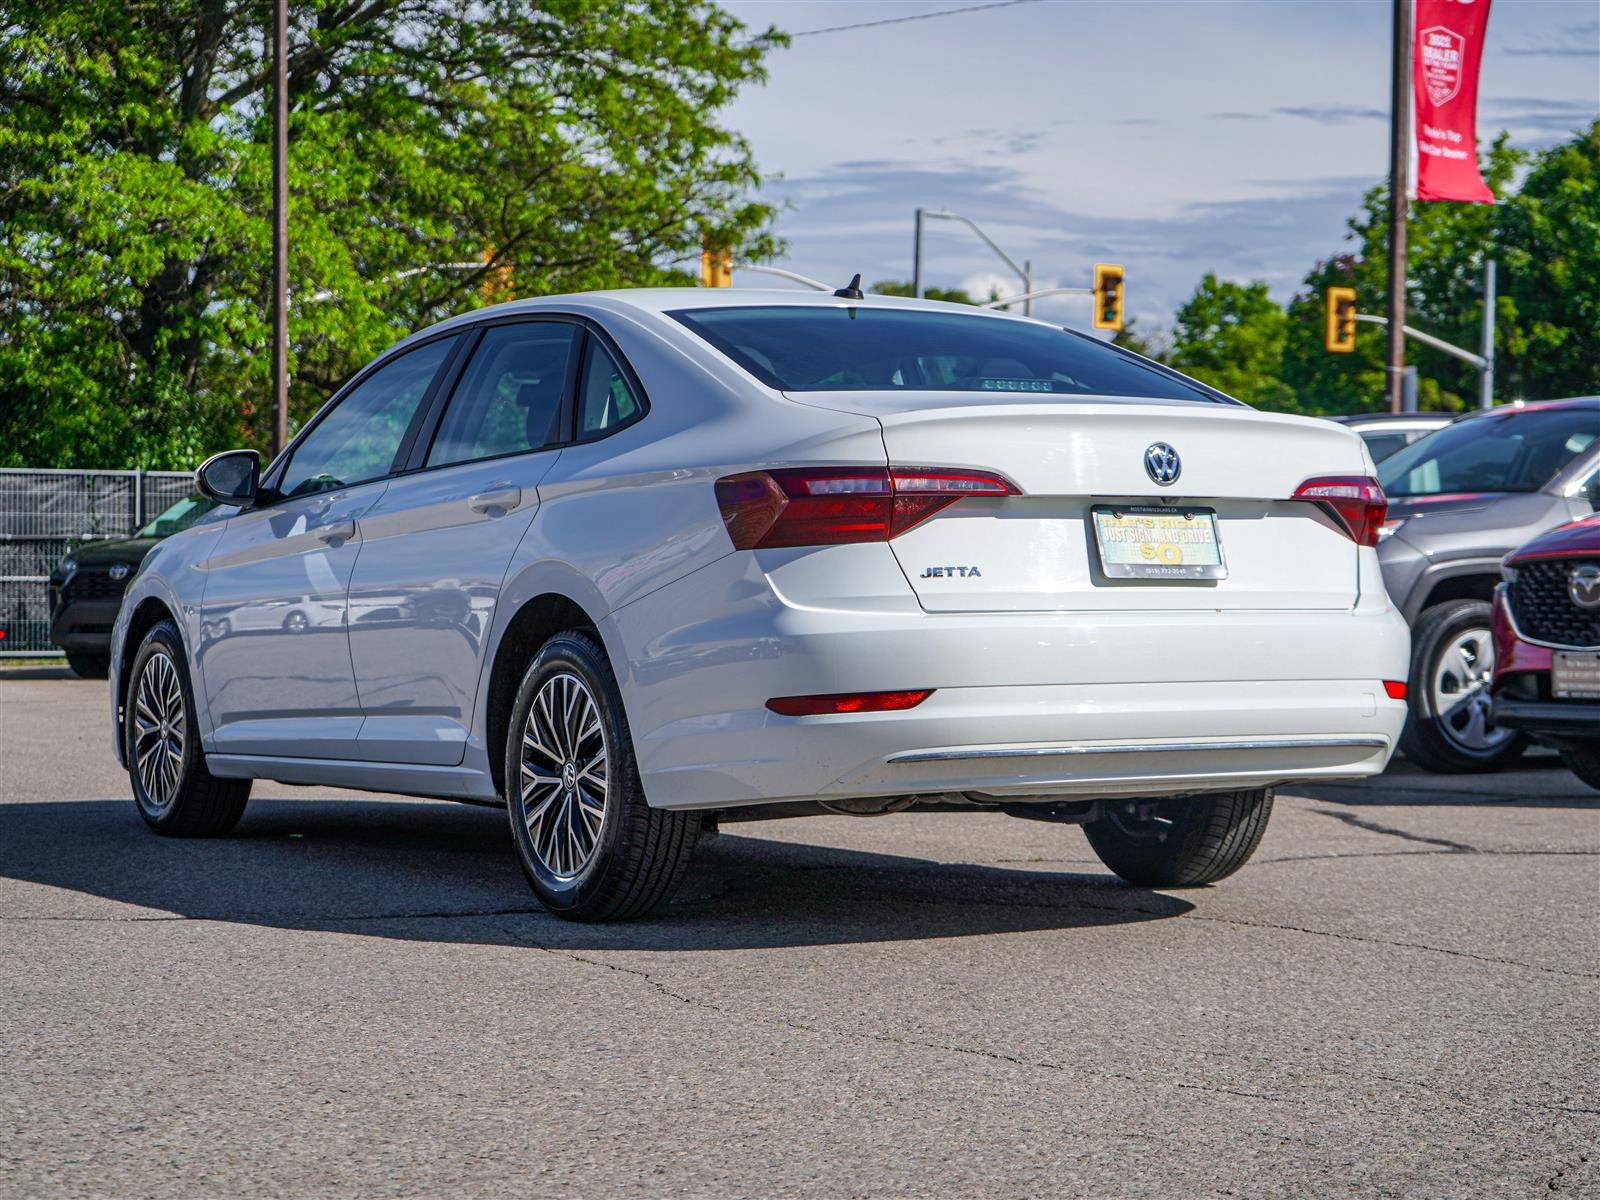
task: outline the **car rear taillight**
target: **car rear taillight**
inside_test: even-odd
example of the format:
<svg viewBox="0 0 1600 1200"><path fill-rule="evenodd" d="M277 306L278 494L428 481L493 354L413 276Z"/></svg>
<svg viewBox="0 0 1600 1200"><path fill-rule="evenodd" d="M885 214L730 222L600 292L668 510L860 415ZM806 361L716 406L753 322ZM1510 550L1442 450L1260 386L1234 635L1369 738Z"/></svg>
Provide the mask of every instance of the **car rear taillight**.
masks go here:
<svg viewBox="0 0 1600 1200"><path fill-rule="evenodd" d="M730 476L716 482L715 492L725 525L736 550L886 541L902 534L954 502L967 497L996 497L1021 494L1017 488L1004 478L991 472L929 468L808 467L775 469Z"/></svg>
<svg viewBox="0 0 1600 1200"><path fill-rule="evenodd" d="M1353 540L1360 546L1376 547L1387 510L1387 499L1378 481L1372 477L1334 476L1308 479L1297 488L1291 499L1315 502L1340 520Z"/></svg>
<svg viewBox="0 0 1600 1200"><path fill-rule="evenodd" d="M906 710L916 706L932 694L934 689L796 696L775 698L768 701L766 707L775 713L788 716L835 715L841 714Z"/></svg>

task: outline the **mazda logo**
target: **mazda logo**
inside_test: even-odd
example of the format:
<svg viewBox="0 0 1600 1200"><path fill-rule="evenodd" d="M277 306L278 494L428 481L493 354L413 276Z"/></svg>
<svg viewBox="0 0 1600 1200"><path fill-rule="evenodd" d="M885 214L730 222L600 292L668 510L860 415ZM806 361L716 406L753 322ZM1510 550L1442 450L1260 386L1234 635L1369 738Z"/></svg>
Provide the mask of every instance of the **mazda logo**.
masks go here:
<svg viewBox="0 0 1600 1200"><path fill-rule="evenodd" d="M1600 564L1586 563L1573 568L1570 574L1568 590L1572 602L1580 608L1591 609L1600 608Z"/></svg>
<svg viewBox="0 0 1600 1200"><path fill-rule="evenodd" d="M1157 442L1148 447L1144 455L1144 464L1148 475L1157 484L1163 486L1171 485L1179 478L1181 471L1181 460L1176 450L1165 442Z"/></svg>
<svg viewBox="0 0 1600 1200"><path fill-rule="evenodd" d="M109 570L109 575L112 580L119 581L124 579L130 574L130 567L125 564L115 564Z"/></svg>

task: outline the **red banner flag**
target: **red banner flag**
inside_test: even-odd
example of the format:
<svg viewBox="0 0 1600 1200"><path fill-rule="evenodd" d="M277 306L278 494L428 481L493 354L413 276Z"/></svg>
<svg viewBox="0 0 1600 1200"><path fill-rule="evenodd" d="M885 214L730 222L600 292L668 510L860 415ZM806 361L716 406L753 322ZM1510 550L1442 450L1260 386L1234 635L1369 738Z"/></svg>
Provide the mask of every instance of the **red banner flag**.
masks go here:
<svg viewBox="0 0 1600 1200"><path fill-rule="evenodd" d="M1414 192L1416 200L1494 203L1496 199L1479 174L1475 128L1479 70L1491 0L1416 0L1412 56Z"/></svg>

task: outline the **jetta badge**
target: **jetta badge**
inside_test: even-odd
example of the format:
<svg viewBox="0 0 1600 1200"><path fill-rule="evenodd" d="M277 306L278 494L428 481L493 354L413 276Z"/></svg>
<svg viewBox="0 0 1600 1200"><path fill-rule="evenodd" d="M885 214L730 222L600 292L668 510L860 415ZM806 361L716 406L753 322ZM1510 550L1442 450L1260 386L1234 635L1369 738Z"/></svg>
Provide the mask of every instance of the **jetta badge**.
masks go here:
<svg viewBox="0 0 1600 1200"><path fill-rule="evenodd" d="M1600 609L1600 565L1592 563L1584 563L1573 568L1569 577L1569 595L1574 604L1585 609Z"/></svg>
<svg viewBox="0 0 1600 1200"><path fill-rule="evenodd" d="M115 564L109 570L109 575L112 580L117 581L125 579L130 573L130 567L126 564Z"/></svg>
<svg viewBox="0 0 1600 1200"><path fill-rule="evenodd" d="M1157 442L1148 447L1144 455L1144 464L1148 475L1159 486L1168 486L1175 482L1181 474L1181 460L1176 450L1165 442Z"/></svg>

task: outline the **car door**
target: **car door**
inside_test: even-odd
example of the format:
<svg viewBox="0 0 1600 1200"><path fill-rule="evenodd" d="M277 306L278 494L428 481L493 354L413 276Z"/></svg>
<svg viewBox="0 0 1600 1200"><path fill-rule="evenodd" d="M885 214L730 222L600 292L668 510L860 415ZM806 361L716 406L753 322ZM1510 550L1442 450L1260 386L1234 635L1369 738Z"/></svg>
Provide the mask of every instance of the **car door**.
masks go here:
<svg viewBox="0 0 1600 1200"><path fill-rule="evenodd" d="M539 505L538 485L557 457L567 425L579 327L562 319L532 318L489 325L482 330L453 387L442 389L412 455L411 470L396 477L363 520L363 543L352 577L350 596L350 652L365 722L360 732L358 754L367 760L455 766L464 756L489 629L507 568Z"/></svg>
<svg viewBox="0 0 1600 1200"><path fill-rule="evenodd" d="M206 750L216 753L325 758L352 758L361 722L346 625L348 583L362 543L364 519L383 494L397 461L407 455L425 416L434 386L459 338L451 334L379 364L327 407L266 478L260 503L230 519L202 569L207 572L197 662L214 730Z"/></svg>

